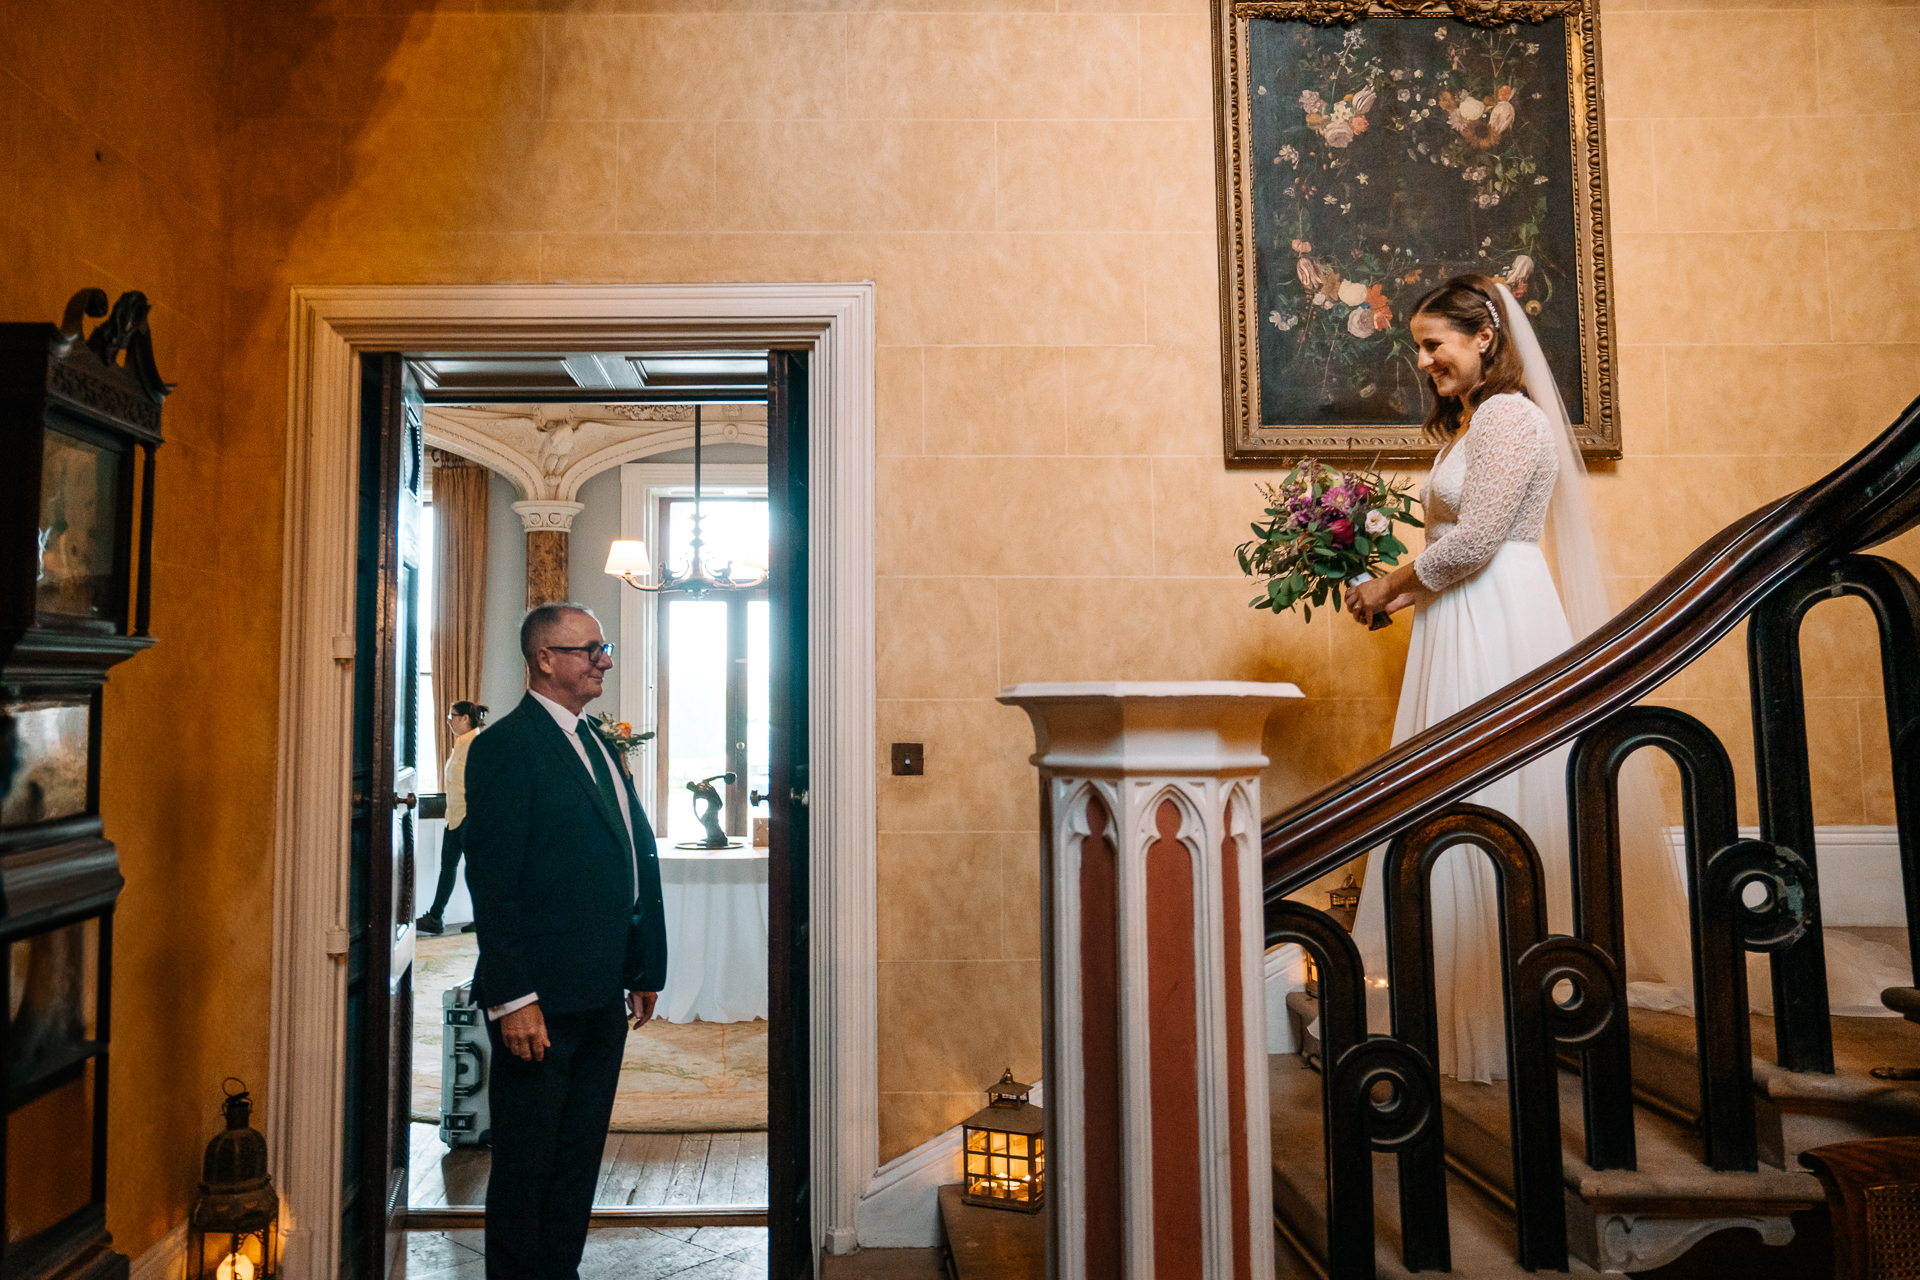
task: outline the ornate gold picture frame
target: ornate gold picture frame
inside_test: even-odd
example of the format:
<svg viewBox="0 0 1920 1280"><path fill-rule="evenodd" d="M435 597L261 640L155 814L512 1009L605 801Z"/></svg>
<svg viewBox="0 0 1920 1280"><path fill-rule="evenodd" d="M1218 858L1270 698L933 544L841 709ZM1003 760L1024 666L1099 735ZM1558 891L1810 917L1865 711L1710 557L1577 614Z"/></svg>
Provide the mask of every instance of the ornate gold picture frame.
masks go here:
<svg viewBox="0 0 1920 1280"><path fill-rule="evenodd" d="M1532 319L1588 458L1619 458L1596 9L1593 0L1386 0L1214 0L1225 396L1225 456L1228 466L1271 466L1305 457L1422 460L1435 452L1420 430L1429 394L1405 320L1414 302L1446 276L1472 271L1506 280Z"/></svg>

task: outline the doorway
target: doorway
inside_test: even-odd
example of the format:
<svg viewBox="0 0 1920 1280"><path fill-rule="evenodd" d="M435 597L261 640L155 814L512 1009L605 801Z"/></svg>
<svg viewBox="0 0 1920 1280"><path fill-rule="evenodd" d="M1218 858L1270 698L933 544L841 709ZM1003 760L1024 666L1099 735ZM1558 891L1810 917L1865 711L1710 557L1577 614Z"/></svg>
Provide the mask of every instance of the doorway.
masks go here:
<svg viewBox="0 0 1920 1280"><path fill-rule="evenodd" d="M770 1161L770 1201L784 1212L795 1247L775 1264L782 1275L808 1275L816 1248L844 1249L853 1243L852 1204L873 1169L871 937L857 904L871 902L871 307L871 286L817 286L810 316L758 297L759 326L790 343L811 329L811 343L777 364L772 393L791 409L813 410L830 466L808 453L806 432L770 458L770 484L839 496L831 512L810 504L808 519L776 554L799 583L826 569L815 591L837 606L826 621L804 602L790 613L795 634L810 642L814 660L772 696L777 724L784 695L795 740L816 748L812 761L771 762L770 791L791 798L790 836L803 852L788 864L773 892L806 907L825 906L824 928L807 929L805 914L774 929L775 981L791 994L789 1016L772 1049L793 1087L776 1091L773 1121L777 1137L785 1112L795 1133L810 1115L849 1121ZM643 325L615 309L668 311L653 335L686 324L687 290L531 289L305 291L297 302L294 422L289 474L287 654L277 890L286 908L276 923L275 1100L269 1133L295 1226L287 1241L288 1274L333 1272L346 1259L328 1225L344 1223L346 1166L315 1121L347 1124L343 1096L315 1078L326 1063L345 1067L345 1038L325 1031L347 1021L340 960L352 950L352 932L298 906L332 896L334 920L352 903L324 892L330 869L346 862L341 820L327 816L324 751L348 736L329 688L357 662L351 632L318 620L340 615L339 556L330 556L325 528L347 516L337 482L343 405L329 389L354 380L353 360L404 332L406 341L439 324L435 349L470 340L479 349L538 346L530 335L546 323L548 348L580 348L582 336L630 345ZM714 286L704 301L713 313L752 309L754 287ZM316 933L331 963L317 974L297 944ZM824 830L834 837L828 862L809 869L804 854ZM756 321L735 316L722 322L739 343ZM426 294L408 316L393 295ZM825 889L836 884L858 895L837 905ZM291 1102L303 1080L313 1088L305 1105ZM808 380L809 356L825 376ZM303 984L311 1002L287 998Z"/></svg>
<svg viewBox="0 0 1920 1280"><path fill-rule="evenodd" d="M791 609L795 591L768 576L770 516L801 517L788 494L769 502L768 451L799 424L768 420L768 352L615 353L490 357L444 352L404 359L405 374L426 391L422 598L421 723L460 716L461 738L422 736L416 923L409 1213L455 1224L480 1213L491 1171L488 1043L468 1003L479 946L461 871L466 750L523 697L516 631L525 606L548 588L594 611L616 649L603 694L586 712L627 728L623 750L638 801L657 836L670 968L651 1023L629 1035L594 1202L605 1221L671 1225L691 1218L763 1228L767 1209L772 815L770 694L773 608ZM523 535L518 511L545 498L571 510L570 530ZM654 562L633 584L603 572L612 545L629 538ZM567 581L545 584L534 540L562 544ZM781 662L802 662L805 643L782 638ZM586 383L628 383L626 393L579 385L569 370L586 369ZM503 474L485 465L512 453L523 464ZM436 783L433 745L447 763L445 783ZM592 460L561 468L548 460L585 454ZM521 491L535 471L547 487ZM740 585L709 584L700 571Z"/></svg>
<svg viewBox="0 0 1920 1280"><path fill-rule="evenodd" d="M486 539L485 524L432 520L426 448L457 449L464 439L436 439L434 409L480 399L500 405L491 442L509 452L532 432L538 451L525 457L549 482L584 441L617 469L620 448L648 448L691 396L697 473L704 397L764 395L767 478L774 454L805 457L806 409L780 383L805 380L805 351L680 354L629 352L540 356L363 354L356 653L355 832L348 980L346 1094L342 1280L386 1280L408 1225L483 1222L489 1173L492 1049L470 991L480 936L448 929L445 892L416 914L423 829L460 817L465 789L429 794L418 782L439 769L427 702L467 707L462 729L477 717L485 648L516 654L520 619L531 604L588 598L587 584L605 587L609 548L538 522L528 529L520 584L490 582L482 546L437 559L471 568L432 585L454 608L424 593L429 542ZM777 724L767 713L775 687L806 688L806 557L806 486L785 466L759 497L716 501L662 499L664 522L654 548L662 567L691 585L659 590L658 667L621 674L653 685L661 785L649 815L659 840L670 966L653 1022L629 1034L593 1208L602 1223L675 1225L692 1220L767 1227L771 1266L787 1275L810 1253L804 1217L768 1214L771 1169L805 1162L807 1110L772 1099L805 1089L805 1002L774 942L806 934L804 801L798 788L773 794L768 778L806 776L805 707L784 706ZM767 815L764 850L723 838L721 779L735 813L748 808L749 710L757 700L766 727L757 806ZM428 620L437 614L469 620L465 661L440 674L446 697L433 693ZM722 555L789 567L742 592L701 579L702 543ZM716 1116L671 1083L702 1071L708 1088L759 1085L759 1095ZM529 492L514 506L584 506L595 473L576 463L571 484ZM571 369L586 365L597 382L617 363L642 385L575 402ZM739 389L692 387L694 366L711 366L735 384L742 355L765 372ZM721 849L704 845L679 790L706 801ZM748 631L760 621L761 680L749 680ZM676 371L648 400L647 370L661 364ZM505 710L521 700L510 681L486 695ZM453 861L438 859L443 890L459 875ZM439 1076L438 1096L422 1102L422 1076ZM588 705L587 719L616 724L615 712ZM653 409L653 420L622 417L629 404ZM740 973L740 954L758 957L759 974ZM466 479L465 468L433 467L445 480ZM624 640L612 616L603 623L616 647ZM669 657L676 632L682 648L677 676ZM777 1133L767 1123L776 1109L788 1118Z"/></svg>

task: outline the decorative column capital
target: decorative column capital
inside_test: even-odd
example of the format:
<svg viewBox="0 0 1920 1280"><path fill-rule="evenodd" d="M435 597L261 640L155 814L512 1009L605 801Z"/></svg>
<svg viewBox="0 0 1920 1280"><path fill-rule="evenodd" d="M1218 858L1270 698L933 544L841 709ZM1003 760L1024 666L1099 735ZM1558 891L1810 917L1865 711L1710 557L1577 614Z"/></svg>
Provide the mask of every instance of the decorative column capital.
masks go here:
<svg viewBox="0 0 1920 1280"><path fill-rule="evenodd" d="M1291 683L1196 681L1192 682L1097 682L1020 684L1003 689L996 700L1025 709L1034 725L1038 750L1030 760L1047 776L1078 778L1183 777L1229 778L1256 775L1269 763L1261 748L1267 718L1280 706L1305 695Z"/></svg>
<svg viewBox="0 0 1920 1280"><path fill-rule="evenodd" d="M573 502L543 501L524 501L511 504L511 509L520 516L525 530L529 532L542 531L568 532L576 515L584 509L584 504Z"/></svg>

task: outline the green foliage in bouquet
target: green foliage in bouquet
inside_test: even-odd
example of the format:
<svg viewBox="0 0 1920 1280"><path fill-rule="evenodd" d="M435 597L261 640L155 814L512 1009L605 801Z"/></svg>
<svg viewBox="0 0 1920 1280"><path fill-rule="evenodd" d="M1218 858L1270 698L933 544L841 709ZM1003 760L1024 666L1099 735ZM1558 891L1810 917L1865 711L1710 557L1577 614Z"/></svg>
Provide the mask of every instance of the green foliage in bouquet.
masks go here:
<svg viewBox="0 0 1920 1280"><path fill-rule="evenodd" d="M1265 580L1265 592L1249 602L1251 608L1281 612L1300 604L1308 621L1315 606L1341 609L1344 588L1355 579L1397 564L1408 548L1394 533L1395 523L1423 527L1415 514L1412 486L1394 482L1373 471L1340 471L1317 461L1302 461L1279 484L1258 486L1266 500L1267 523L1252 524L1253 538L1235 549L1242 573Z"/></svg>

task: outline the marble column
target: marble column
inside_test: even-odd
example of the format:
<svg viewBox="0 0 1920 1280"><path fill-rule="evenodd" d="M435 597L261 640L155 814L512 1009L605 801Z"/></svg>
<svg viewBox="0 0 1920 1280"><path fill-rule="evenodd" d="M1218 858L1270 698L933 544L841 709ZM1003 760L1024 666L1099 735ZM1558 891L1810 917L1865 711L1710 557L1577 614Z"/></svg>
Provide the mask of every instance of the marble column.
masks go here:
<svg viewBox="0 0 1920 1280"><path fill-rule="evenodd" d="M550 501L523 501L513 503L511 509L521 517L526 534L526 607L530 610L542 604L569 599L569 538L572 519L585 508L581 503Z"/></svg>
<svg viewBox="0 0 1920 1280"><path fill-rule="evenodd" d="M1027 710L1037 738L1043 821L1044 1028L1051 1275L1057 1280L1250 1280L1273 1275L1259 837L1262 736L1270 714L1302 693L1290 683L1027 683L1004 690L998 700Z"/></svg>

